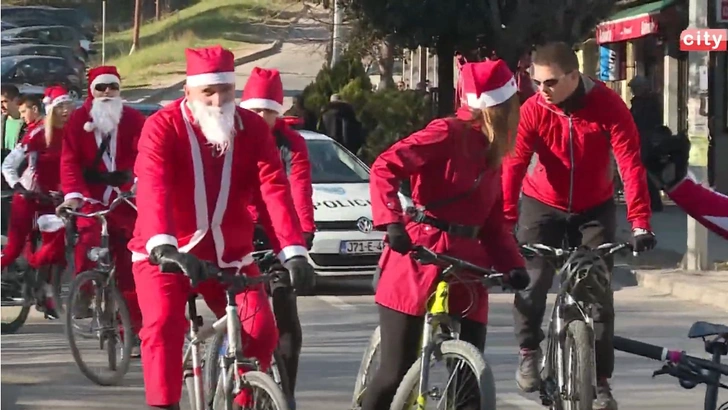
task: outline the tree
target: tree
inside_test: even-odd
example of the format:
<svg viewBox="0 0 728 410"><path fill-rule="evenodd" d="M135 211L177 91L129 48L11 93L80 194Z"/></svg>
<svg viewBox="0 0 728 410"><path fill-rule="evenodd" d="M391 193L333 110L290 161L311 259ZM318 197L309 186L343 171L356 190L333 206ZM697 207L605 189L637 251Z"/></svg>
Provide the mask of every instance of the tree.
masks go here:
<svg viewBox="0 0 728 410"><path fill-rule="evenodd" d="M390 89L395 88L394 75L394 68L395 54L402 52L397 46L394 40L394 36L379 31L363 21L348 13L347 23L350 29L348 37L347 50L351 54L360 56L364 60L368 59L373 63L377 64L380 76L380 82L377 86L377 90Z"/></svg>
<svg viewBox="0 0 728 410"><path fill-rule="evenodd" d="M348 6L361 22L388 36L397 44L413 49L419 46L434 47L440 62L438 66L439 98L439 115L448 115L452 110L452 104L446 103L454 100L454 79L453 65L445 63L451 61L456 51L468 52L478 48L489 54L493 52L508 63L511 68L515 70L519 57L534 44L550 40L559 40L575 43L584 39L599 21L606 17L614 8L617 0L374 0L348 0Z"/></svg>

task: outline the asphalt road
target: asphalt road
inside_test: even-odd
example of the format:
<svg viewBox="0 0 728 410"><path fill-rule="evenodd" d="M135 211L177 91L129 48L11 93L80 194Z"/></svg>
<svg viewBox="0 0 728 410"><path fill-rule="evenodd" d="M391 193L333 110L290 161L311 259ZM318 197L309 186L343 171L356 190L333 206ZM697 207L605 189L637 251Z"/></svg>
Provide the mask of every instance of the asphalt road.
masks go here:
<svg viewBox="0 0 728 410"><path fill-rule="evenodd" d="M143 387L139 362L135 362L121 387L99 387L86 380L75 367L59 322L49 322L35 315L17 335L2 335L1 345L2 381L2 409L96 409L115 410L144 408ZM379 320L371 296L319 296L303 298L299 302L304 334L304 343L297 396L300 410L347 409L360 359L370 334ZM699 320L725 322L728 314L699 305L687 303L637 287L617 282L616 302L618 334L669 347L686 350L692 354L704 356L701 342L686 339L687 331L693 322ZM613 385L622 409L670 409L681 410L702 408L703 386L689 391L681 389L675 380L667 376L651 380L652 371L659 367L659 363L618 353ZM491 297L490 323L485 354L496 375L500 410L528 410L541 408L535 395L518 394L513 378L517 360L510 309L513 295L496 294ZM728 394L723 393L722 401L728 400Z"/></svg>

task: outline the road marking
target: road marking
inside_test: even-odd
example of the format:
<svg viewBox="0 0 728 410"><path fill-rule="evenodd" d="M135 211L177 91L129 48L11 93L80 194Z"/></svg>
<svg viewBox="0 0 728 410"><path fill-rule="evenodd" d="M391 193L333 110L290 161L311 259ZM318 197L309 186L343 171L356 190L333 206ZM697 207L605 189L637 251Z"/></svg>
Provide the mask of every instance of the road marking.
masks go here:
<svg viewBox="0 0 728 410"><path fill-rule="evenodd" d="M356 308L355 306L348 303L339 297L331 295L320 295L316 297L322 301L338 309L343 310L355 310Z"/></svg>
<svg viewBox="0 0 728 410"><path fill-rule="evenodd" d="M534 401L525 398L515 393L509 393L505 394L497 394L497 401L501 402L508 405L512 406L517 409L522 410L543 410L544 406L541 405Z"/></svg>

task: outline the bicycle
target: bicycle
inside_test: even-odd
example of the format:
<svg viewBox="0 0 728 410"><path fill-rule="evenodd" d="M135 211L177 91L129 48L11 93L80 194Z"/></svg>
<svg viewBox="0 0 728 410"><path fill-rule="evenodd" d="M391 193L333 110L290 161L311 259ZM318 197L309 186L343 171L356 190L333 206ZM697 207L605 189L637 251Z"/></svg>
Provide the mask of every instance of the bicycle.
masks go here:
<svg viewBox="0 0 728 410"><path fill-rule="evenodd" d="M236 295L253 286L260 284L278 280L279 274L265 274L255 277L231 274L208 263L206 277L214 278L228 285L226 292L226 315L210 325L203 327L202 317L197 315L196 304L197 294L191 294L188 299L188 312L190 323L189 342L184 354L184 373L183 377L192 410L224 409L233 410L233 400L243 389L261 390L273 405L270 409L284 410L288 409L287 398L277 383L267 374L259 370L258 362L244 357L242 352L241 325L237 312ZM213 396L206 400L206 392L210 387L210 381L205 382L205 376L210 377L210 371L203 372L203 367L214 367L214 362L201 359L201 344L211 337L226 335L229 342L223 355L217 360L219 368ZM254 409L265 409L256 403Z"/></svg>
<svg viewBox="0 0 728 410"><path fill-rule="evenodd" d="M274 352L271 364L268 370L269 375L282 390L292 404L293 396L284 363L277 348ZM261 273L266 274L287 274L287 273L277 258L274 252L269 250L263 250L254 252L254 258ZM221 355L222 357L228 349L227 337L226 333L222 332L214 335L211 342L206 347L204 363L218 363ZM213 394L216 388L219 375L219 366L204 366L206 384L205 389L207 395Z"/></svg>
<svg viewBox="0 0 728 410"><path fill-rule="evenodd" d="M5 268L2 273L2 307L14 309L20 307L13 319L6 323L4 318L0 324L0 333L7 334L16 333L24 324L30 312L31 306L35 305L38 311L44 313L45 318L57 319L63 311L61 293L62 278L64 271L63 266L55 264L32 269L21 255L12 265ZM39 217L34 217L32 230L28 239L30 246L29 252L34 253L42 244L41 232L44 225L50 226L56 223L51 215L43 215ZM31 191L24 194L24 197L34 199L44 203L57 204L62 197L60 193L53 191L47 194ZM13 192L2 193L2 198L4 199L14 196Z"/></svg>
<svg viewBox="0 0 728 410"><path fill-rule="evenodd" d="M542 404L558 410L591 410L596 393L596 371L594 345L594 322L590 312L595 303L606 300L611 284L609 272L604 258L624 249L633 249L629 243L606 243L592 249L583 247L563 249L540 244L520 245L526 256L555 257L561 266L557 273L561 283L553 308L546 337L547 345L541 366L541 382L539 392ZM591 268L593 264L598 264L603 275ZM578 266L581 261L588 262L588 266Z"/></svg>
<svg viewBox="0 0 728 410"><path fill-rule="evenodd" d="M448 381L462 382L465 366L474 376L479 395L479 409L490 409L496 407L495 384L491 368L485 360L481 351L472 344L459 339L460 327L459 318L449 312L449 290L451 278L457 278L457 271L468 271L483 276L476 279L477 283L487 287L506 285L503 274L477 266L463 260L434 252L426 247L416 246L412 252L412 257L422 265L437 264L445 268L438 274L436 289L429 301L424 319L425 324L420 349L420 356L405 374L398 388L391 405L391 409L409 409L415 406L419 409L424 409L429 399L445 400L452 407L455 397L443 397L443 391L447 392L448 388L441 390L429 385L430 365L433 359L439 362L444 359L451 374ZM352 408L359 409L371 376L376 370L372 364L379 353L380 330L377 326L372 336L361 363L352 400ZM454 360L459 360L465 364L462 369L455 369Z"/></svg>
<svg viewBox="0 0 728 410"><path fill-rule="evenodd" d="M116 284L115 275L115 267L111 257L109 233L106 215L122 202L129 202L134 195L130 193L121 193L106 209L86 214L68 209L63 209L58 212L66 222L67 232L74 232L66 237L75 235L75 218L96 219L101 225L101 237L100 246L87 250L87 258L96 264L96 268L78 274L72 282L70 287L64 321L66 334L74 360L82 373L91 381L102 386L116 385L122 380L129 368L134 339L129 311L125 301ZM107 376L93 372L81 356L76 334L85 339L98 339L99 349L106 351L106 359L111 375ZM79 309L75 304L80 302L78 296L87 296L90 292L96 301L89 317L78 317L76 313ZM79 325L75 319L88 319L92 319L88 326ZM117 345L121 341L120 362L118 356ZM86 309L85 304L79 307Z"/></svg>
<svg viewBox="0 0 728 410"><path fill-rule="evenodd" d="M718 408L718 394L720 388L728 389L728 385L721 383L721 376L728 376L728 365L721 364L721 356L728 356L728 326L699 321L693 324L688 333L688 338L702 338L707 353L712 355L711 361L687 355L682 351L669 350L663 347L617 336L614 337L614 348L617 350L659 361L665 363L661 369L654 372L653 377L665 374L678 378L680 386L686 389L691 389L700 384L706 384L706 390L704 402L704 410L728 410L728 401L724 403ZM705 339L714 336L712 339Z"/></svg>

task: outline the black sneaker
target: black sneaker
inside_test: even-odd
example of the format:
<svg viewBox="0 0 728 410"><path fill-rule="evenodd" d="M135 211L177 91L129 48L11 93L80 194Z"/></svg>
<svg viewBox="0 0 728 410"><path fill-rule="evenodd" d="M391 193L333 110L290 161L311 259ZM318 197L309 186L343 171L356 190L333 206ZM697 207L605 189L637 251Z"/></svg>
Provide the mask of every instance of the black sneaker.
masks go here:
<svg viewBox="0 0 728 410"><path fill-rule="evenodd" d="M539 389L541 381L540 374L540 365L542 353L539 347L538 349L534 350L522 349L519 354L519 364L516 376L516 382L519 388L524 392L529 393L537 391Z"/></svg>
<svg viewBox="0 0 728 410"><path fill-rule="evenodd" d="M141 357L141 341L139 337L135 336L131 351L130 357L133 358L137 358Z"/></svg>
<svg viewBox="0 0 728 410"><path fill-rule="evenodd" d="M608 380L604 379L597 382L596 394L596 398L593 404L593 410L618 410L618 406L616 401L613 396L611 390Z"/></svg>

